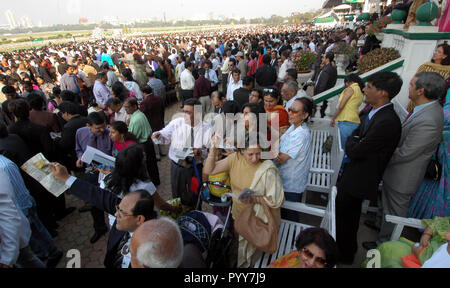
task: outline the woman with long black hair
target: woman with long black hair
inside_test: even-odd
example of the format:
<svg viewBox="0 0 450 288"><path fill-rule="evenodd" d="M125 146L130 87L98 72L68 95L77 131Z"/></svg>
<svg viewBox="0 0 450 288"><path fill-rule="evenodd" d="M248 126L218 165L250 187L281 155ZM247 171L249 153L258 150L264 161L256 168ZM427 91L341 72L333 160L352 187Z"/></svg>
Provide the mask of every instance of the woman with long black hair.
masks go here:
<svg viewBox="0 0 450 288"><path fill-rule="evenodd" d="M137 144L132 144L118 153L113 171L105 177L100 186L108 190L122 198L129 193L139 190L145 190L150 194L154 201L157 208L177 213L179 212L179 208L170 205L160 197L155 186L151 181L146 166L146 156L141 146ZM110 214L110 224L114 223L115 217Z"/></svg>

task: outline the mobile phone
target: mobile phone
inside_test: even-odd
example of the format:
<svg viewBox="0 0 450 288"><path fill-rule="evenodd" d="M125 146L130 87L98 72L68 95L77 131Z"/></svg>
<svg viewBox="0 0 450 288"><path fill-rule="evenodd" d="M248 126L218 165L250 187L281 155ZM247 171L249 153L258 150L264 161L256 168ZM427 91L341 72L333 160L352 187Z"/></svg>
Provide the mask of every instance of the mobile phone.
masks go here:
<svg viewBox="0 0 450 288"><path fill-rule="evenodd" d="M239 200L243 200L247 199L252 195L256 194L256 192L250 189L246 188L245 187L239 197Z"/></svg>

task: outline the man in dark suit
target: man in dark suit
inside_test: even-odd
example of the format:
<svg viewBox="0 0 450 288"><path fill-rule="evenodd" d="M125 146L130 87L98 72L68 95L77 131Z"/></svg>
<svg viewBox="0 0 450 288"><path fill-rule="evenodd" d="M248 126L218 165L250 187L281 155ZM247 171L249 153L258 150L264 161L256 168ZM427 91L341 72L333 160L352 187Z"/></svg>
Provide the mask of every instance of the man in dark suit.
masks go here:
<svg viewBox="0 0 450 288"><path fill-rule="evenodd" d="M219 91L214 91L213 93L212 91L211 98L212 104L214 108L214 113L218 113L219 114L223 113L223 104L227 101L226 98L225 94Z"/></svg>
<svg viewBox="0 0 450 288"><path fill-rule="evenodd" d="M264 55L262 59L264 65L258 68L255 75L256 83L258 85L257 88L262 87L269 87L274 85L277 79L277 74L275 69L271 65L270 67L270 62L271 56L267 55Z"/></svg>
<svg viewBox="0 0 450 288"><path fill-rule="evenodd" d="M245 76L242 81L242 83L243 87L239 88L233 92L233 100L238 103L241 109L242 109L243 105L247 103L249 103L249 97L254 85L254 78L251 76Z"/></svg>
<svg viewBox="0 0 450 288"><path fill-rule="evenodd" d="M63 101L59 106L60 113L62 118L67 122L64 126L61 133L61 138L56 138L55 142L58 152L60 153L59 158L62 163L71 170L77 170L75 165L77 158L75 152L75 145L76 133L78 129L86 126L88 122L87 118L79 114L79 108L77 104L67 101Z"/></svg>
<svg viewBox="0 0 450 288"><path fill-rule="evenodd" d="M277 63L278 57L278 52L275 50L274 49L271 53L271 57L270 66L273 66L271 67L276 68L278 65L278 61Z"/></svg>
<svg viewBox="0 0 450 288"><path fill-rule="evenodd" d="M412 199L418 190L424 178L429 163L442 140L444 125L444 113L439 101L447 93L446 82L442 76L434 72L422 72L417 74L411 79L409 87L409 98L415 105L414 109L402 123L402 134L397 148L392 156L383 176L383 182L381 202L382 220L377 243L363 243L364 248L372 248L383 242L389 241L395 225L385 221L385 216L389 215L401 217L408 217Z"/></svg>
<svg viewBox="0 0 450 288"><path fill-rule="evenodd" d="M29 119L29 114L30 108L28 102L23 99L16 99L9 103L8 104L8 109L17 120L8 127L9 133L16 134L20 136L34 155L41 153L50 161L55 160L54 145L47 128L43 126L33 123Z"/></svg>
<svg viewBox="0 0 450 288"><path fill-rule="evenodd" d="M401 123L390 101L399 93L402 85L402 79L394 72L378 72L368 77L367 85L364 89L366 100L373 108L370 112L361 116L361 124L348 139L346 145L346 152L351 162L346 164L341 178L338 184L338 194L336 200L336 236L340 254L340 262L348 264L353 262L354 256L357 251L357 233L359 226L361 207L363 200L376 200L379 184L387 165L399 142L401 135Z"/></svg>
<svg viewBox="0 0 450 288"><path fill-rule="evenodd" d="M321 93L334 87L336 83L337 79L337 71L336 67L331 64L334 60L334 55L331 51L322 56L322 62L321 66L323 67L322 70L318 76L315 86L314 91L314 95L317 95ZM322 105L320 111L322 119L325 117L325 112L329 103L325 100Z"/></svg>
<svg viewBox="0 0 450 288"><path fill-rule="evenodd" d="M17 118L17 122L11 123L4 135L5 137L1 140L2 144L2 149L8 153L7 155L19 168L26 161L33 156L42 152L47 159L56 159L54 144L46 127L33 123L28 120L29 114L29 106L27 101L23 99L18 99L10 102L8 105L13 116ZM57 226L55 221L59 220L74 211L74 207L66 208L65 203L65 198L62 196L57 198L49 193L35 180L26 174L22 174L27 187L37 203L38 214L44 224L52 235L56 236L55 230Z"/></svg>
<svg viewBox="0 0 450 288"><path fill-rule="evenodd" d="M116 221L113 224L109 235L104 264L106 268L129 268L131 256L128 248L132 233L141 225L148 220L155 219L157 215L154 209L154 203L153 199L146 190L139 190L126 194L122 199L110 192L102 189L90 183L76 178L70 175L65 167L57 163L51 163L51 167L54 177L64 182L69 189L68 192L95 206L97 208L116 217Z"/></svg>

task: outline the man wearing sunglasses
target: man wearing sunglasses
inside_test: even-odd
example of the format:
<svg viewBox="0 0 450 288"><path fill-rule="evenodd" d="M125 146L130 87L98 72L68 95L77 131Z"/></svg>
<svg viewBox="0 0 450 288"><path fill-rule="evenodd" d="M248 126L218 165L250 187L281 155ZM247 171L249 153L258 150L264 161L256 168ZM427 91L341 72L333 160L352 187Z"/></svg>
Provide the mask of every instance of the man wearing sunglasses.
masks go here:
<svg viewBox="0 0 450 288"><path fill-rule="evenodd" d="M51 163L50 167L55 178L64 182L69 189L68 192L93 205L100 210L115 216L116 220L113 224L109 234L107 249L104 262L106 268L130 268L131 255L129 251L130 240L135 230L145 222L157 217L154 207L154 201L146 190L138 190L127 194L121 199L116 195L80 179L78 179L70 175L65 167L58 163Z"/></svg>

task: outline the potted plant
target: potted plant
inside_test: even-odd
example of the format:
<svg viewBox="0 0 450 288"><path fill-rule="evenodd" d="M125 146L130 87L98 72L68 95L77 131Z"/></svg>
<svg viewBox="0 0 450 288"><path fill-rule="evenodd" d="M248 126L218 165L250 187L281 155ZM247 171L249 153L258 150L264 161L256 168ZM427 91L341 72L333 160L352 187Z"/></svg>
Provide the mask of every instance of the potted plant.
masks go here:
<svg viewBox="0 0 450 288"><path fill-rule="evenodd" d="M299 84L299 87L313 76L313 73L310 68L318 56L317 53L313 52L308 49L306 50L299 50L292 54L292 60L295 65L298 75L297 81Z"/></svg>
<svg viewBox="0 0 450 288"><path fill-rule="evenodd" d="M383 37L381 33L382 31L387 25L392 23L392 17L390 16L385 16L376 21L372 22L374 23L368 27L368 34L370 35L374 35L376 36L378 40L382 41L383 39Z"/></svg>
<svg viewBox="0 0 450 288"><path fill-rule="evenodd" d="M310 66L313 64L317 57L317 53L313 52L309 50L300 50L298 51L292 55L292 60L295 65L296 69L298 73L307 73L311 72Z"/></svg>
<svg viewBox="0 0 450 288"><path fill-rule="evenodd" d="M358 60L358 69L361 75L370 71L401 57L399 52L393 48L378 48L363 56L362 58Z"/></svg>
<svg viewBox="0 0 450 288"><path fill-rule="evenodd" d="M346 73L345 70L351 61L352 61L358 58L358 53L356 49L345 41L342 41L333 45L335 46L329 51L332 52L336 55L335 60L338 72L339 75L343 75Z"/></svg>

